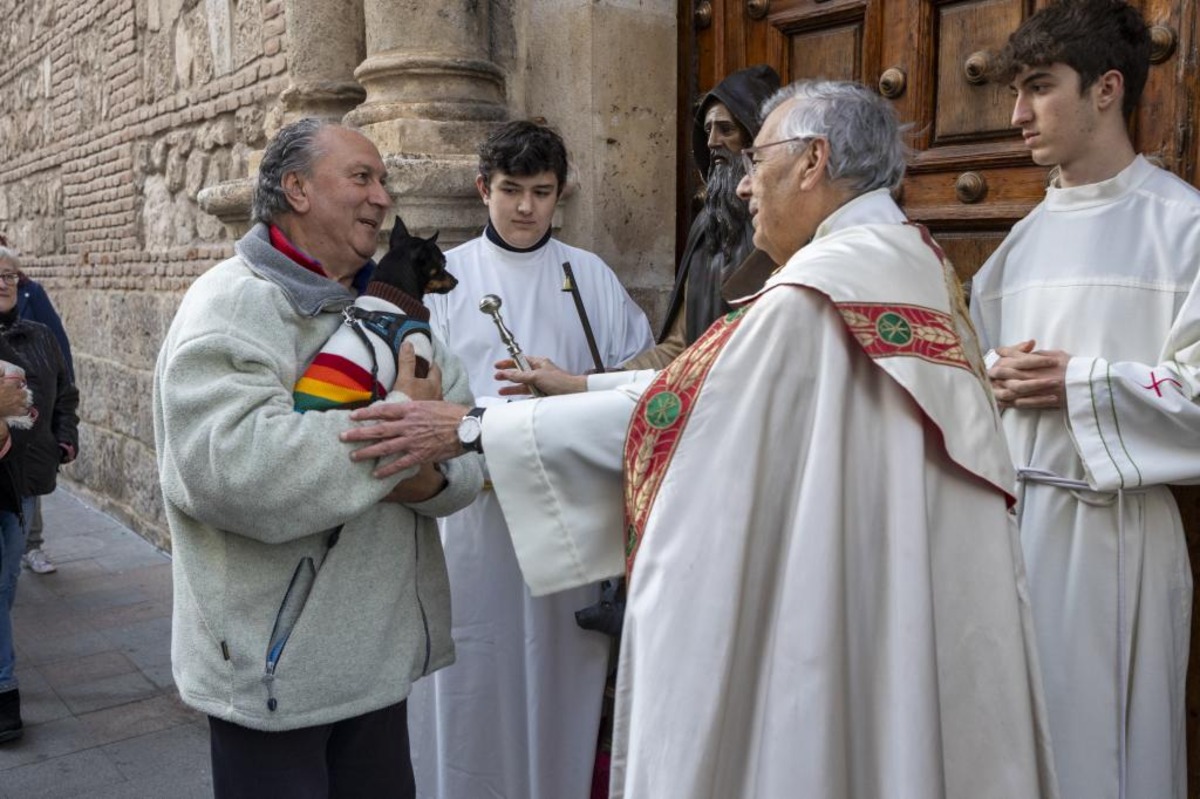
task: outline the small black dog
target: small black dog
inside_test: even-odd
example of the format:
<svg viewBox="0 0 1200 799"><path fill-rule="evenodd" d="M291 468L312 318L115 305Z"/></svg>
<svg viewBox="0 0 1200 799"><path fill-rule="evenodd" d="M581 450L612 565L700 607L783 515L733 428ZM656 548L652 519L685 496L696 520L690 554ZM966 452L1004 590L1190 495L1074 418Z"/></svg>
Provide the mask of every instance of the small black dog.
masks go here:
<svg viewBox="0 0 1200 799"><path fill-rule="evenodd" d="M401 218L397 214L389 239L389 250L376 266L365 294L390 301L402 309L403 315L381 311L366 311L356 306L347 309L347 320L361 324L388 342L394 352L398 351L401 341L411 336L416 353L415 377L426 378L432 351L428 322L429 314L422 301L426 293L447 293L457 285L457 279L446 270L446 258L436 244L438 233L427 239L411 235Z"/></svg>
<svg viewBox="0 0 1200 799"><path fill-rule="evenodd" d="M437 234L427 240L410 235L402 220L397 216L390 237L390 248L375 269L362 295L343 309L344 324L338 327L309 364L293 390L294 407L301 412L360 407L380 399L392 390L398 376L398 354L405 339L411 343L416 356L414 375L427 378L433 349L429 310L421 302L426 293L451 291L458 281L445 270L446 260L436 244Z"/></svg>
<svg viewBox="0 0 1200 799"><path fill-rule="evenodd" d="M411 235L400 217L397 214L389 239L389 250L379 262L371 280L387 284L403 292L416 301L421 302L426 293L447 293L457 285L457 281L446 269L446 259L436 244L438 233L427 239Z"/></svg>

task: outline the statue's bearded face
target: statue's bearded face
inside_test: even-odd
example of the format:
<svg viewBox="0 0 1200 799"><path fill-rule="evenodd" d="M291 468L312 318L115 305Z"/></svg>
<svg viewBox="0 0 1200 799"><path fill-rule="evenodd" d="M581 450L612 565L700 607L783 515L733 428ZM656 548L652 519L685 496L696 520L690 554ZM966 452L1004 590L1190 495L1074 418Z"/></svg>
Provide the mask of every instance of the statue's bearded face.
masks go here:
<svg viewBox="0 0 1200 799"><path fill-rule="evenodd" d="M712 161L731 160L731 154L735 157L747 146L750 138L724 103L717 101L710 104L705 113L703 128Z"/></svg>
<svg viewBox="0 0 1200 799"><path fill-rule="evenodd" d="M719 252L728 257L737 248L745 234L749 213L748 204L737 196L736 190L745 173L740 153L722 147L711 149L712 157L708 174L705 204L705 246L710 256Z"/></svg>

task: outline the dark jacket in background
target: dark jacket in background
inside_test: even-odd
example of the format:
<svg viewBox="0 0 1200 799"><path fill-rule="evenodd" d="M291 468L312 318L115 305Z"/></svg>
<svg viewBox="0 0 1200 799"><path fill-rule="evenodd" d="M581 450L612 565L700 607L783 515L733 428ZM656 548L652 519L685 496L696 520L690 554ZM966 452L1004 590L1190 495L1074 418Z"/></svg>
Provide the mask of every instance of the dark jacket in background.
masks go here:
<svg viewBox="0 0 1200 799"><path fill-rule="evenodd" d="M24 465L27 449L32 431L28 430L10 429L11 443L9 449L0 460L0 511L12 512L21 515L21 500L26 494ZM16 351L0 337L0 360L6 361L26 369L26 365Z"/></svg>
<svg viewBox="0 0 1200 799"><path fill-rule="evenodd" d="M67 454L60 444L69 446L72 453L78 450L78 424L77 411L79 394L70 377L67 366L55 337L48 327L39 323L17 318L15 313L0 315L0 339L14 351L18 358L16 362L26 370L26 380L33 393L37 417L29 436L29 442L24 454L24 496L48 494L55 489L58 469Z"/></svg>
<svg viewBox="0 0 1200 799"><path fill-rule="evenodd" d="M41 323L50 329L57 341L66 365L68 375L72 383L75 382L72 353L68 337L60 317L42 285L33 279L23 276L18 285L17 304L18 316L23 319Z"/></svg>

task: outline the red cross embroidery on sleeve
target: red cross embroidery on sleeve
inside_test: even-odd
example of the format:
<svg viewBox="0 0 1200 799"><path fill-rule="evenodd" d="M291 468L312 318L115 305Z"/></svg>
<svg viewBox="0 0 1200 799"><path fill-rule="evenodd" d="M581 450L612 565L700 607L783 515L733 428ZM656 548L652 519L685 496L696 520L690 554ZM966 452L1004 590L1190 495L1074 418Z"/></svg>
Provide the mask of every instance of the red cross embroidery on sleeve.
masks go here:
<svg viewBox="0 0 1200 799"><path fill-rule="evenodd" d="M1160 386L1165 383L1171 383L1182 392L1182 386L1180 382L1174 379L1169 377L1161 379L1155 377L1155 371L1151 370L1150 375L1151 384L1140 386L1148 390L1153 390L1159 397L1163 396Z"/></svg>

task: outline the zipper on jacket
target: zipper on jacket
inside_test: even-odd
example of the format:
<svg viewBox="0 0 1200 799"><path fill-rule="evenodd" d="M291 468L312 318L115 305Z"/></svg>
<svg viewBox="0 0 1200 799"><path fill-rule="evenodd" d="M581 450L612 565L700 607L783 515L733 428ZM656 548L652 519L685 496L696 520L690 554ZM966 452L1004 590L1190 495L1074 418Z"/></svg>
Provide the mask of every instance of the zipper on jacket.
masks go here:
<svg viewBox="0 0 1200 799"><path fill-rule="evenodd" d="M425 645L424 660L422 670L422 676L427 675L431 656L431 642L427 615L421 598L419 577L420 569L420 548L419 544L420 516L411 510L413 517L414 557L414 578L415 594L422 622L425 639Z"/></svg>
<svg viewBox="0 0 1200 799"><path fill-rule="evenodd" d="M267 691L267 709L273 713L277 708L277 701L274 696L273 687L277 667L289 637L306 603L315 581L316 571L312 557L306 556L300 560L294 572L277 613L268 645L264 673L262 681Z"/></svg>

